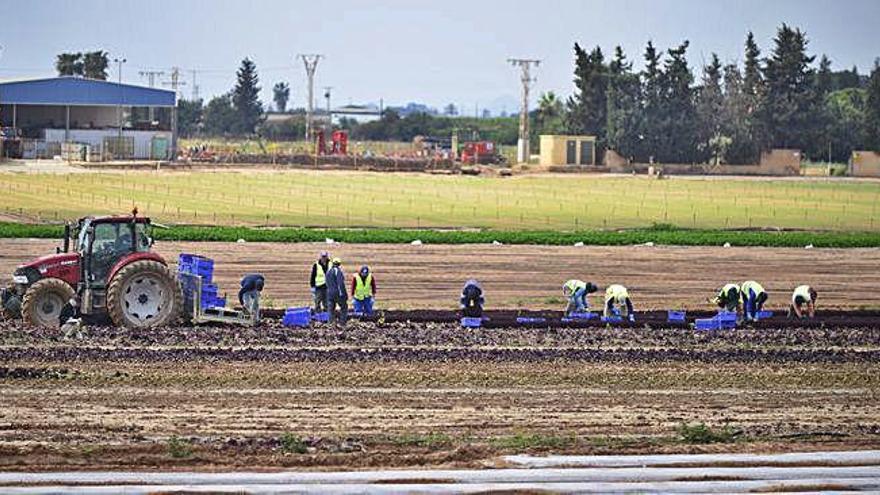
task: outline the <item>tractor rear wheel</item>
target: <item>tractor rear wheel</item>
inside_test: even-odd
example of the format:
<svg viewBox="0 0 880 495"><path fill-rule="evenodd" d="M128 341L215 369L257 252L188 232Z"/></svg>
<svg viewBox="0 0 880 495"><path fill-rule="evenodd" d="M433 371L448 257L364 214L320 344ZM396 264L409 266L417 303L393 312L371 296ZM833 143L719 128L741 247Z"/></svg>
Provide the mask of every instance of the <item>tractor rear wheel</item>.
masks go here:
<svg viewBox="0 0 880 495"><path fill-rule="evenodd" d="M21 311L24 321L31 325L47 327L58 327L62 324L59 319L62 308L75 294L74 289L65 281L55 278L46 278L36 282L28 288L23 297Z"/></svg>
<svg viewBox="0 0 880 495"><path fill-rule="evenodd" d="M177 322L182 311L183 302L181 288L172 271L164 264L150 260L143 260L133 262L119 270L108 285L106 302L109 315L114 324L119 327L138 328L166 326Z"/></svg>

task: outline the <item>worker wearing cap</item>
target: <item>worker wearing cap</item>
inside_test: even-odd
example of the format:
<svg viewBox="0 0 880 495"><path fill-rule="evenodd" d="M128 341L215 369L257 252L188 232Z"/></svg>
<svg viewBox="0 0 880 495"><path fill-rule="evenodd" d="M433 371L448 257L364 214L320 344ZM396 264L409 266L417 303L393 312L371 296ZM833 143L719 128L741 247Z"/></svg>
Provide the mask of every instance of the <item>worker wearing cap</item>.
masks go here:
<svg viewBox="0 0 880 495"><path fill-rule="evenodd" d="M815 318L815 304L818 294L810 285L800 285L793 290L792 301L788 315L790 318L794 315L799 318L803 318L807 317L811 318Z"/></svg>
<svg viewBox="0 0 880 495"><path fill-rule="evenodd" d="M478 318L482 318L483 308L485 301L481 285L476 279L469 279L463 286L460 299L460 306L463 317Z"/></svg>
<svg viewBox="0 0 880 495"><path fill-rule="evenodd" d="M331 263L331 267L326 274L326 290L327 294L326 305L329 316L329 323L336 325L337 316L336 312L337 306L339 310L339 321L344 326L347 321L348 312L347 301L348 296L345 284L345 276L341 266L341 261L338 257L334 257Z"/></svg>
<svg viewBox="0 0 880 495"><path fill-rule="evenodd" d="M623 285L615 284L607 286L605 293L605 302L604 315L606 318L614 315L614 309L615 305L620 305L624 317L627 317L631 323L635 321L633 306L627 290Z"/></svg>
<svg viewBox="0 0 880 495"><path fill-rule="evenodd" d="M740 288L737 284L729 283L722 287L716 296L708 301L718 305L719 308L729 311L739 311L740 297Z"/></svg>
<svg viewBox="0 0 880 495"><path fill-rule="evenodd" d="M575 312L582 312L589 308L589 304L587 298L588 294L596 292L599 288L592 283L574 279L566 281L563 285L563 295L568 298L568 303L564 313L568 315Z"/></svg>
<svg viewBox="0 0 880 495"><path fill-rule="evenodd" d="M764 304L768 298L768 295L762 286L756 282L751 280L743 283L740 288L744 309L744 316L746 321L753 321L757 320L756 316L758 312L762 310Z"/></svg>
<svg viewBox="0 0 880 495"><path fill-rule="evenodd" d="M314 311L317 313L327 310L326 305L327 295L326 274L330 267L330 260L328 251L322 251L319 256L319 259L313 264L310 277L310 286L314 304Z"/></svg>
<svg viewBox="0 0 880 495"><path fill-rule="evenodd" d="M368 266L365 265L360 268L359 272L354 275L352 279L351 289L353 301L353 310L357 313L361 313L365 315L371 315L373 312L373 303L376 290L375 280Z"/></svg>
<svg viewBox="0 0 880 495"><path fill-rule="evenodd" d="M253 317L258 324L259 320L259 296L264 287L265 280L262 274L255 273L253 274L248 274L240 281L240 290L238 294L239 301L246 312Z"/></svg>

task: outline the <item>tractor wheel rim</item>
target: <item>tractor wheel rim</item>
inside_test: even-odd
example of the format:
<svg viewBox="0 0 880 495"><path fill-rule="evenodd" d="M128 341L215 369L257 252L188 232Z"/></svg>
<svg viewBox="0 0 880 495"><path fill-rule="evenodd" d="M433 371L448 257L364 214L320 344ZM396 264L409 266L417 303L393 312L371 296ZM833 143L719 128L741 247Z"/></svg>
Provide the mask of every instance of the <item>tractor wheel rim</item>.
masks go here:
<svg viewBox="0 0 880 495"><path fill-rule="evenodd" d="M163 310L166 291L162 280L155 276L149 275L139 275L128 282L123 289L123 301L125 308L125 314L128 319L140 323L147 322L159 315Z"/></svg>
<svg viewBox="0 0 880 495"><path fill-rule="evenodd" d="M53 293L47 293L38 301L37 308L37 316L43 324L58 324L62 307L64 303L62 298L60 295Z"/></svg>

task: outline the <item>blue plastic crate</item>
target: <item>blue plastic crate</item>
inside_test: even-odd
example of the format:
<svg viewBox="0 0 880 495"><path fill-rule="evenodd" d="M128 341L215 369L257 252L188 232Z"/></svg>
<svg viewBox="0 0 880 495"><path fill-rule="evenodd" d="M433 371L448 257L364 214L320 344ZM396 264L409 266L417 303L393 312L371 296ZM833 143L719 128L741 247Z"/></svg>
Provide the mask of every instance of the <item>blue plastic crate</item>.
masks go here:
<svg viewBox="0 0 880 495"><path fill-rule="evenodd" d="M712 318L705 318L703 319L696 319L694 323L697 330L715 330L720 328L720 323L718 319Z"/></svg>
<svg viewBox="0 0 880 495"><path fill-rule="evenodd" d="M732 322L737 322L737 316L736 312L730 312L724 311L719 313L714 317L717 321Z"/></svg>
<svg viewBox="0 0 880 495"><path fill-rule="evenodd" d="M601 317L601 321L603 322L610 323L616 323L624 321L622 320L624 319L620 316L614 315L613 316L605 317L606 316Z"/></svg>
<svg viewBox="0 0 880 495"><path fill-rule="evenodd" d="M285 312L284 316L282 320L282 324L287 327L295 326L298 327L308 327L311 321L310 314L310 307L300 307L298 308L288 308Z"/></svg>
<svg viewBox="0 0 880 495"><path fill-rule="evenodd" d="M774 313L773 311L763 310L762 311L758 311L755 316L759 320L773 317Z"/></svg>
<svg viewBox="0 0 880 495"><path fill-rule="evenodd" d="M522 324L526 324L545 323L547 318L541 317L517 317L515 322Z"/></svg>
<svg viewBox="0 0 880 495"><path fill-rule="evenodd" d="M573 320L589 320L597 316L595 313L587 311L588 312L575 312L571 313L568 317Z"/></svg>
<svg viewBox="0 0 880 495"><path fill-rule="evenodd" d="M481 327L482 322L482 318L477 318L465 317L461 319L461 326L469 328L477 328Z"/></svg>
<svg viewBox="0 0 880 495"><path fill-rule="evenodd" d="M686 311L679 311L669 310L667 313L667 322L676 322L681 323L685 322L686 316Z"/></svg>
<svg viewBox="0 0 880 495"><path fill-rule="evenodd" d="M328 322L329 320L329 313L327 312L319 312L321 313L316 313L312 314L312 319L315 321L324 322Z"/></svg>

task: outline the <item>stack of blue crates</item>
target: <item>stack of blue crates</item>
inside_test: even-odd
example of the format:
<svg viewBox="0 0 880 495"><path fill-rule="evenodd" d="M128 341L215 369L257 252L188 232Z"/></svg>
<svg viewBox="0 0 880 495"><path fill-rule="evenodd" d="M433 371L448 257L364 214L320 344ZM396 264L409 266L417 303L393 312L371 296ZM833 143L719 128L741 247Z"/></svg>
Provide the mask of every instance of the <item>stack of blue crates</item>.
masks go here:
<svg viewBox="0 0 880 495"><path fill-rule="evenodd" d="M731 329L736 328L737 320L736 312L720 311L717 315L711 318L695 320L695 328L699 330Z"/></svg>
<svg viewBox="0 0 880 495"><path fill-rule="evenodd" d="M202 285L202 290L200 304L203 309L214 307L225 307L227 299L218 297L218 289L217 285L212 283L214 263L212 259L192 254L180 253L178 263L178 273L201 277ZM192 278L184 277L183 290L187 298L192 298L195 290L195 284Z"/></svg>

